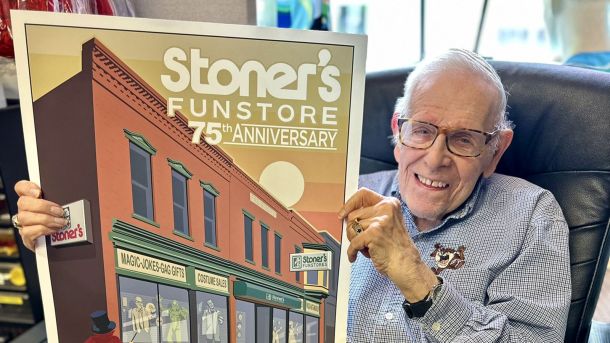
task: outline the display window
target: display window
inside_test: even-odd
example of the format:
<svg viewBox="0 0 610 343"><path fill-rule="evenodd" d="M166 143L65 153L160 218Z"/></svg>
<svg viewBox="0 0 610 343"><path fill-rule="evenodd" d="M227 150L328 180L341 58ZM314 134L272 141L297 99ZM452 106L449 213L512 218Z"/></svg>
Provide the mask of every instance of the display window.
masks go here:
<svg viewBox="0 0 610 343"><path fill-rule="evenodd" d="M262 305L256 305L256 342L271 342L271 307L266 306Z"/></svg>
<svg viewBox="0 0 610 343"><path fill-rule="evenodd" d="M161 342L166 343L186 343L190 342L189 338L190 326L188 291L184 289L163 285L159 285L160 318L161 328Z"/></svg>
<svg viewBox="0 0 610 343"><path fill-rule="evenodd" d="M252 303L240 300L236 300L236 329L237 343L256 343L255 322L255 305Z"/></svg>
<svg viewBox="0 0 610 343"><path fill-rule="evenodd" d="M289 312L288 331L288 343L303 343L303 329L304 315L291 311Z"/></svg>
<svg viewBox="0 0 610 343"><path fill-rule="evenodd" d="M272 339L272 343L282 343L286 342L286 328L287 322L286 320L287 314L286 310L274 308L273 311L273 316Z"/></svg>
<svg viewBox="0 0 610 343"><path fill-rule="evenodd" d="M122 341L127 342L131 342L154 343L159 342L159 322L157 310L158 306L158 289L157 284L125 277L119 277L120 302L121 314Z"/></svg>
<svg viewBox="0 0 610 343"><path fill-rule="evenodd" d="M306 316L306 330L305 343L318 343L319 341L319 319L315 317L310 316Z"/></svg>
<svg viewBox="0 0 610 343"><path fill-rule="evenodd" d="M228 332L227 297L219 295L203 292L196 292L198 337L197 342L204 343L228 343ZM238 338L238 342L246 342L244 341L240 341Z"/></svg>

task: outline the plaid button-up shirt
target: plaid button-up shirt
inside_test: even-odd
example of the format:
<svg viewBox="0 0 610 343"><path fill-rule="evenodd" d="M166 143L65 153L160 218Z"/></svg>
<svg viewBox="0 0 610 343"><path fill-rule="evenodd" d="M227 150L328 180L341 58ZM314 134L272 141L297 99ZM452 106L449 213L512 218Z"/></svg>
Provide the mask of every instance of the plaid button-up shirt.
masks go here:
<svg viewBox="0 0 610 343"><path fill-rule="evenodd" d="M391 281L376 271L370 260L360 254L352 267L348 316L348 341L356 342L563 342L570 301L571 291L567 225L559 206L551 193L526 181L512 177L495 174L488 179L480 179L471 195L462 206L447 216L440 225L427 232L418 232L406 203L402 202L404 219L409 234L420 252L422 260L431 267L437 267L435 245L440 244L443 248L456 250L463 246L463 266L456 257L453 269L448 268L441 271L439 275L444 281L431 307L422 318L408 319L402 307L404 297ZM400 198L395 170L362 176L360 181L361 185L384 195Z"/></svg>

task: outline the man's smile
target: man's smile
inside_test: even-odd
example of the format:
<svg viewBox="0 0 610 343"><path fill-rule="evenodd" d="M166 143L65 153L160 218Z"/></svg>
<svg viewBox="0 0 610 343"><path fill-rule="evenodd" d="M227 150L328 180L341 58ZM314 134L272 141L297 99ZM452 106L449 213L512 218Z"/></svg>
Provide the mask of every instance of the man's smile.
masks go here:
<svg viewBox="0 0 610 343"><path fill-rule="evenodd" d="M417 179L418 179L420 183L428 187L439 189L443 189L449 187L449 184L441 181L429 179L421 175L416 173L415 175Z"/></svg>

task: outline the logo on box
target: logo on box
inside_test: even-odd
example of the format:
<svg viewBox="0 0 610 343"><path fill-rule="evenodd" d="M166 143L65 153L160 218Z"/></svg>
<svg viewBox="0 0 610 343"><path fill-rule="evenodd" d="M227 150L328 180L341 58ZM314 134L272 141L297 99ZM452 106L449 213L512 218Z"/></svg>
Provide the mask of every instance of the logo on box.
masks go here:
<svg viewBox="0 0 610 343"><path fill-rule="evenodd" d="M65 226L56 232L51 234L49 239L51 246L67 245L85 242L92 243L91 225L90 206L87 200L83 199L63 206L64 216L68 222Z"/></svg>

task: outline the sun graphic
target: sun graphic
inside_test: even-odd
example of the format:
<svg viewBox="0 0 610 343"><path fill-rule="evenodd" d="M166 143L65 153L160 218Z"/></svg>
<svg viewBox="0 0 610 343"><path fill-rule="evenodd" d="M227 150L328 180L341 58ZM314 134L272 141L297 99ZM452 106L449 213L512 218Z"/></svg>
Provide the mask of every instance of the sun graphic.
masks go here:
<svg viewBox="0 0 610 343"><path fill-rule="evenodd" d="M291 207L297 203L303 195L305 182L304 181L304 177L300 169L293 164L285 161L276 161L266 166L261 173L259 180L260 185L269 192L286 207Z"/></svg>

